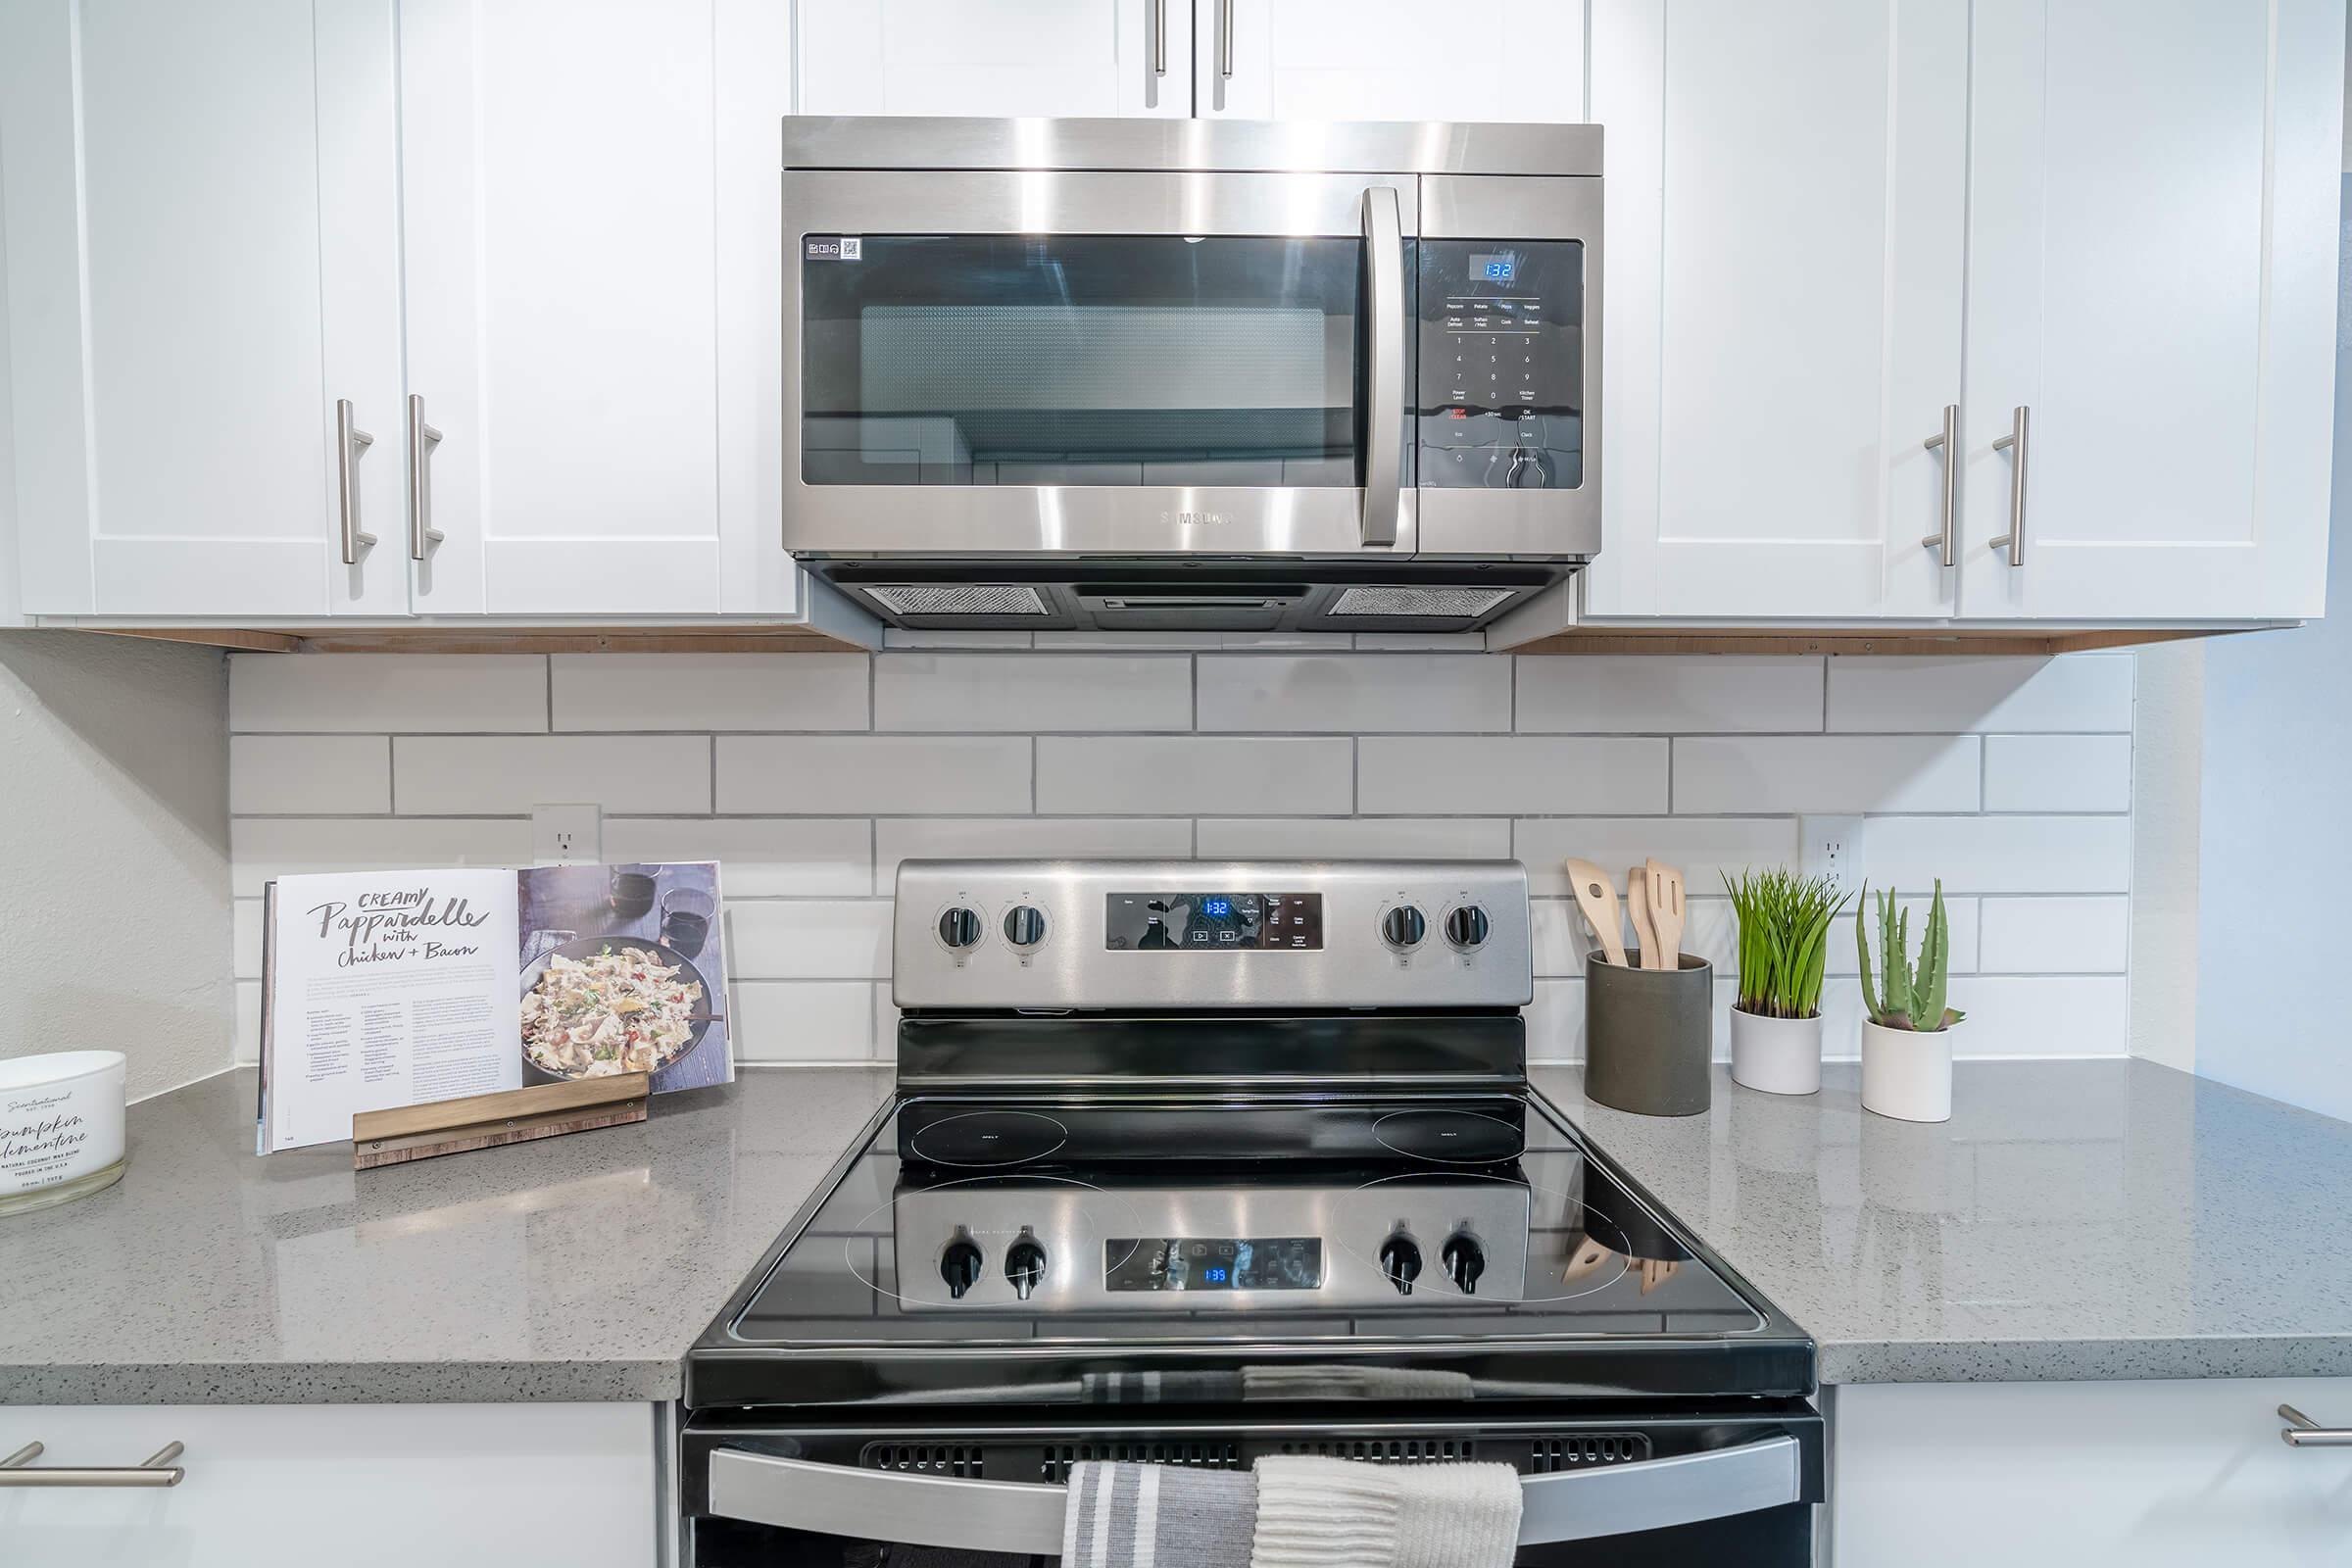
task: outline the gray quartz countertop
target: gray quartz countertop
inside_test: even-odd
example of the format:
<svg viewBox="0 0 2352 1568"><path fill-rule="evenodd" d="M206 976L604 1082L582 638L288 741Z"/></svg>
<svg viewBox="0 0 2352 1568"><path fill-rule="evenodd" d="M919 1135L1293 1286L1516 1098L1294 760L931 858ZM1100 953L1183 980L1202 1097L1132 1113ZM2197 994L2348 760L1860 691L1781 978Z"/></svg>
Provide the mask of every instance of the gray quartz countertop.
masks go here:
<svg viewBox="0 0 2352 1568"><path fill-rule="evenodd" d="M1818 1340L1823 1383L2352 1375L2352 1125L2140 1060L1961 1063L1956 1070L1953 1119L1934 1126L1889 1120L1860 1109L1858 1067L1832 1064L1820 1095L1788 1099L1740 1088L1718 1067L1709 1113L1681 1120L1636 1116L1586 1102L1577 1070L1538 1071L1537 1084L1713 1249Z"/></svg>
<svg viewBox="0 0 2352 1568"><path fill-rule="evenodd" d="M252 1072L232 1072L131 1107L129 1173L114 1190L0 1224L0 1403L664 1399L680 1391L680 1357L890 1089L887 1069L751 1069L732 1087L668 1096L644 1124L354 1174L346 1146L254 1157ZM1950 1124L1921 1127L1862 1113L1854 1069L1833 1066L1820 1096L1786 1100L1737 1088L1719 1071L1711 1113L1676 1121L1634 1116L1587 1103L1575 1069L1540 1070L1538 1085L1740 1272L1820 1340L1824 1383L2352 1374L2352 1127L2141 1061L1964 1063Z"/></svg>

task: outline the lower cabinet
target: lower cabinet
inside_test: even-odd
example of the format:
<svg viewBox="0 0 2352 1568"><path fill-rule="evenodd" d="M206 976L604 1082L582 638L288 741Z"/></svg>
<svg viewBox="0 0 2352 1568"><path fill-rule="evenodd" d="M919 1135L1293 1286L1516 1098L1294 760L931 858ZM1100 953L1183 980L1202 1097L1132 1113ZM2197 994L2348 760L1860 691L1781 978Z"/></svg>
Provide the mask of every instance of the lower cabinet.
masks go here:
<svg viewBox="0 0 2352 1568"><path fill-rule="evenodd" d="M183 1444L184 1480L171 1488L0 1487L0 1562L99 1568L316 1568L321 1564L430 1564L437 1568L504 1568L530 1562L577 1568L646 1568L657 1560L656 1407L644 1403L544 1404L0 1406L0 1455L38 1440L44 1446L32 1466L133 1467L173 1441Z"/></svg>
<svg viewBox="0 0 2352 1568"><path fill-rule="evenodd" d="M2289 1446L2278 1406L2293 1405L2323 1427L2352 1427L2352 1378L2330 1379L1847 1386L1831 1395L1831 1559L1838 1568L2036 1568L2040 1565L2131 1564L2134 1568L2209 1568L2212 1564L2340 1565L2352 1559L2352 1446Z"/></svg>

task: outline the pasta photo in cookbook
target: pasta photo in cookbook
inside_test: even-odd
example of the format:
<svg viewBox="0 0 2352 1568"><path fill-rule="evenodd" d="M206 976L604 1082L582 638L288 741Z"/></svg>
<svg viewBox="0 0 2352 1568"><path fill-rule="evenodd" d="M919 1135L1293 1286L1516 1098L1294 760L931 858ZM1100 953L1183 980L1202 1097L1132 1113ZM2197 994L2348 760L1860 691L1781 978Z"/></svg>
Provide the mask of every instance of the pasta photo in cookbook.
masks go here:
<svg viewBox="0 0 2352 1568"><path fill-rule="evenodd" d="M259 1152L349 1139L352 1114L554 1082L647 1072L653 1094L733 1080L717 865L714 861L317 874L281 877L265 887Z"/></svg>

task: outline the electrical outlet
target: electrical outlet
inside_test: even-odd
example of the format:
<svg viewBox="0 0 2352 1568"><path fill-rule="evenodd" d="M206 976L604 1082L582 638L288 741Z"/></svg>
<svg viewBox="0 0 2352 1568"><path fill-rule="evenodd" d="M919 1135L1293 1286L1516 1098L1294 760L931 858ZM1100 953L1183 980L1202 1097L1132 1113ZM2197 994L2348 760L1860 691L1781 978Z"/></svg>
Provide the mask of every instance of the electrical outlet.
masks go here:
<svg viewBox="0 0 2352 1568"><path fill-rule="evenodd" d="M535 806L532 811L535 864L543 865L597 863L601 858L601 810L599 805L591 804L545 804Z"/></svg>
<svg viewBox="0 0 2352 1568"><path fill-rule="evenodd" d="M1842 889L1851 892L1859 889L1866 873L1865 847L1865 817L1858 815L1808 815L1799 818L1800 846L1799 875L1806 877L1828 876Z"/></svg>

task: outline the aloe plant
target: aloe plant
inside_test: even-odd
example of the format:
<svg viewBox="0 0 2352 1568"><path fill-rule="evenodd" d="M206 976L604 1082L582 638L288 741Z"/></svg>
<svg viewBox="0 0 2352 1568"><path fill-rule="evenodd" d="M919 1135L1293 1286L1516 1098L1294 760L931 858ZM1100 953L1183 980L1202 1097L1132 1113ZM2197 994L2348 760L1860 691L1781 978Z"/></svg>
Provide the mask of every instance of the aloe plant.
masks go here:
<svg viewBox="0 0 2352 1568"><path fill-rule="evenodd" d="M1930 1032L1945 1030L1963 1020L1965 1013L1946 1005L1950 949L1948 922L1938 878L1923 935L1918 965L1908 966L1909 937L1908 909L1898 910L1893 893L1882 892L1874 904L1880 932L1879 983L1875 986L1867 927L1872 904L1866 883L1856 916L1856 934L1862 989L1868 1018L1885 1028Z"/></svg>
<svg viewBox="0 0 2352 1568"><path fill-rule="evenodd" d="M1783 868L1744 873L1737 883L1723 877L1739 921L1739 1009L1749 1014L1780 1018L1809 1018L1819 1016L1830 929L1847 898L1826 877L1802 879Z"/></svg>

